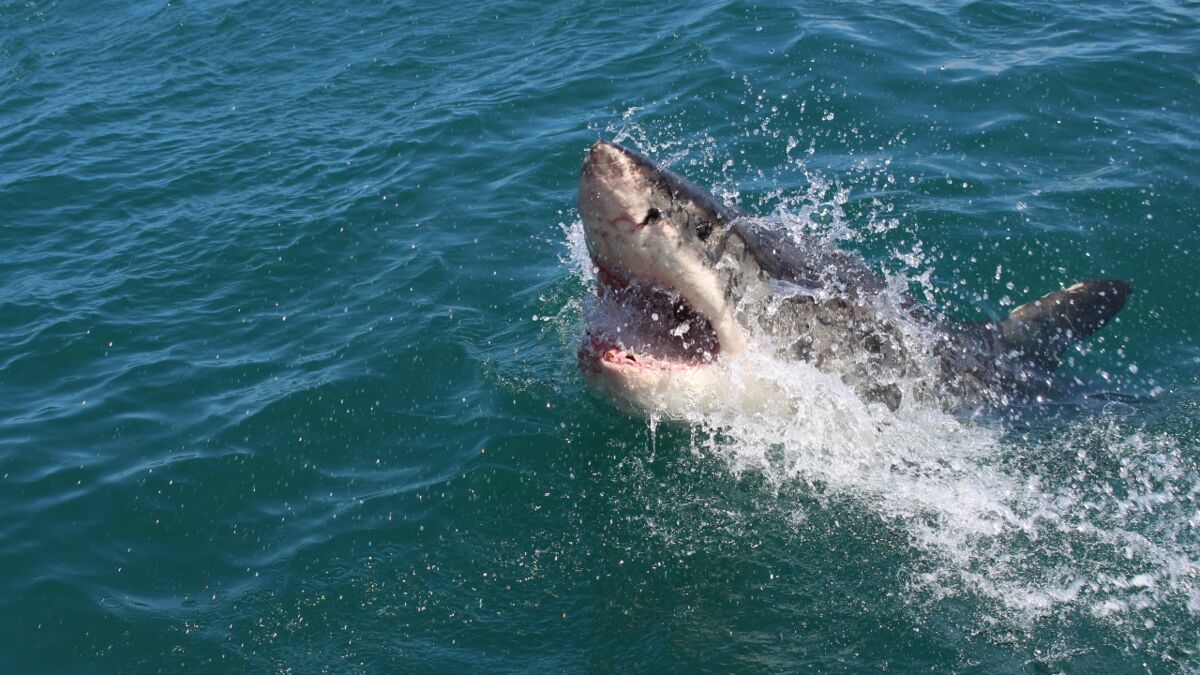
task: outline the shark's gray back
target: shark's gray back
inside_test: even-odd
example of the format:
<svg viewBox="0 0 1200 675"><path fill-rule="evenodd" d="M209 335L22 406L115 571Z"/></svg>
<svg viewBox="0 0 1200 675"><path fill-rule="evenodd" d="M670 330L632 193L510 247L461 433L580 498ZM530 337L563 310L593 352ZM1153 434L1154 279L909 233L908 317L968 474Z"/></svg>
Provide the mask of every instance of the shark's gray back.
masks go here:
<svg viewBox="0 0 1200 675"><path fill-rule="evenodd" d="M818 238L799 236L751 218L740 218L730 225L730 230L744 241L748 253L752 255L763 272L771 278L805 288L817 289L826 288L835 289L843 295L876 294L884 288L884 280L868 266L861 257L841 250Z"/></svg>
<svg viewBox="0 0 1200 675"><path fill-rule="evenodd" d="M859 255L841 250L821 239L796 236L751 218L739 218L728 229L741 240L739 254L755 264L739 266L757 270L759 278L773 286L771 293L748 298L741 310L747 323L756 324L789 357L809 361L822 370L834 372L866 398L881 401L894 409L900 402L903 389L951 407L978 407L1019 392L1046 386L1064 351L1102 327L1123 307L1132 287L1120 280L1086 281L1020 306L1001 322L964 323L948 319L935 309L905 293L884 293L888 285Z"/></svg>

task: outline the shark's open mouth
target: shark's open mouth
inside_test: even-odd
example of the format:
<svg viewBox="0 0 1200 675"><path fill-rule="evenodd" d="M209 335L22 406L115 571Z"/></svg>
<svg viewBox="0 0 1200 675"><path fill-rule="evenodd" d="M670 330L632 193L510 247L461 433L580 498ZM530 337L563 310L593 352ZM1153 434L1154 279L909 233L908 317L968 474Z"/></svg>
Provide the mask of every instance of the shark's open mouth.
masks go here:
<svg viewBox="0 0 1200 675"><path fill-rule="evenodd" d="M587 336L580 350L581 363L603 362L612 366L660 369L688 368L714 363L720 351L720 342L710 320L692 307L679 293L661 284L646 280L630 278L603 268L598 268L598 299L592 314Z"/></svg>

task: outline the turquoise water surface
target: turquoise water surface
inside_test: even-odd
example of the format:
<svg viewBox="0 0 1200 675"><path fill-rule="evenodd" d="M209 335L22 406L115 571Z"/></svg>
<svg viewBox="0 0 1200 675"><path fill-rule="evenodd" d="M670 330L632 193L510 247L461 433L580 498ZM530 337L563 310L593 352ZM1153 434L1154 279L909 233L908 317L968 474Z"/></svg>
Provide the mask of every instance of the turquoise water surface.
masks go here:
<svg viewBox="0 0 1200 675"><path fill-rule="evenodd" d="M1178 0L1118 2L536 3L185 1L127 3L0 1L0 672L792 672L796 671L1197 672L1200 668L1200 133L1200 3ZM965 320L986 319L1078 278L1129 278L1137 290L1119 320L1065 366L1063 395L999 419L952 417L911 404L894 414L862 407L839 383L797 363L769 367L802 413L786 419L731 413L675 424L629 417L585 389L574 360L593 284L574 207L579 163L596 138L615 139L655 157L742 207L834 238Z"/></svg>

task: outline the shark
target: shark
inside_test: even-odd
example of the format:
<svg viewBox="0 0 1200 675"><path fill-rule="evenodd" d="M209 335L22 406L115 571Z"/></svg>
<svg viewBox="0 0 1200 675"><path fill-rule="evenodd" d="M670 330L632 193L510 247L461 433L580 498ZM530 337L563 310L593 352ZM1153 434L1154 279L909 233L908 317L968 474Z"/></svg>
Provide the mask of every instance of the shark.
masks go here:
<svg viewBox="0 0 1200 675"><path fill-rule="evenodd" d="M976 410L1055 390L1054 372L1067 351L1107 325L1125 305L1133 286L1118 278L1076 282L1023 304L1001 319L969 322L952 319L945 312L892 283L857 253L842 249L827 238L795 231L739 210L644 155L604 139L589 147L580 173L578 203L587 249L596 277L597 298L577 358L586 383L629 412L684 418L691 411L752 400L757 407L779 396L768 388L749 387L730 372L748 353L769 353L774 358L804 362L841 380L865 402L895 410L907 402L930 403L949 411Z"/></svg>

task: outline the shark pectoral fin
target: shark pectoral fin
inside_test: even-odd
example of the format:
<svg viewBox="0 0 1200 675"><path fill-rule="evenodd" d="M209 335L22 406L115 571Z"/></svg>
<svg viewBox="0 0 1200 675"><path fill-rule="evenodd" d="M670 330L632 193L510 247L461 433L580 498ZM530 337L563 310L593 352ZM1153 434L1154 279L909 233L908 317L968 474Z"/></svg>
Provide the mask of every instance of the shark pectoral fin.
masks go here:
<svg viewBox="0 0 1200 675"><path fill-rule="evenodd" d="M1064 289L1050 293L1015 309L1006 319L994 325L1006 351L1015 351L1044 368L1052 370L1058 365L1064 351L1074 344L1085 339L1104 326L1124 307L1127 298L1133 290L1129 283L1121 280L1107 279L1084 281Z"/></svg>

